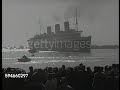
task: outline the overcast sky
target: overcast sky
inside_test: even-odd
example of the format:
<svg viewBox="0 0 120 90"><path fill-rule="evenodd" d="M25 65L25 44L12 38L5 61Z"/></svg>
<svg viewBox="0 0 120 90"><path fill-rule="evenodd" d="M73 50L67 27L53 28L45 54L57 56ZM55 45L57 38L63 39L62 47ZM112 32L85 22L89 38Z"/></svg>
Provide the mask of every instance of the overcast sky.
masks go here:
<svg viewBox="0 0 120 90"><path fill-rule="evenodd" d="M61 29L63 29L62 26L63 28L64 21L69 20L72 27L73 24L74 26L74 22L71 21L75 19L74 18L75 8L78 8L79 24L79 25L84 32L83 35L92 35L92 44L101 44L99 45L108 44L118 44L119 30L119 7L118 0L2 0L2 45L4 46L12 45L10 46L19 45L27 45L27 40L31 37L40 32L39 19L42 26L42 33L45 32L46 32L46 26L51 25L54 32L54 25L58 23L62 24L61 25ZM88 32L83 25L83 24L87 26ZM44 30L43 28L44 26Z"/></svg>

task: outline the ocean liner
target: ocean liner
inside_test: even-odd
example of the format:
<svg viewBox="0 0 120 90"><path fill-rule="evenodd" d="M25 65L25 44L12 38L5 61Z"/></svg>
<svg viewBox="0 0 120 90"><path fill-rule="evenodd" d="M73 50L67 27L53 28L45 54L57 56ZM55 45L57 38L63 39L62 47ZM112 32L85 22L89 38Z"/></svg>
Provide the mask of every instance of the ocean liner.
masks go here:
<svg viewBox="0 0 120 90"><path fill-rule="evenodd" d="M61 31L60 26L60 24L55 24L55 32L52 32L51 26L48 26L47 29L47 33L39 34L41 35L35 35L32 39L31 37L28 41L29 49L30 49L29 51L30 53L34 53L38 51L52 51L67 52L79 52L90 53L91 51L91 36L83 36L80 34L84 31L80 30L79 30L78 26L77 13L75 19L76 24L75 22L76 26L76 29L70 29L69 24L70 26L69 21L64 22L64 31Z"/></svg>

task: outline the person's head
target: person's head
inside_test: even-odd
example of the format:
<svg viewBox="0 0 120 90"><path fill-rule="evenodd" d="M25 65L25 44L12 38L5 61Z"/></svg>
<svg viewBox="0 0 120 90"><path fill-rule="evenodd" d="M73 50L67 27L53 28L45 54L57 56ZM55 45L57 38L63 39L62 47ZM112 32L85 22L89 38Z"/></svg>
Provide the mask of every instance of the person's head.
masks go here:
<svg viewBox="0 0 120 90"><path fill-rule="evenodd" d="M51 80L53 77L53 73L49 73L48 76L48 80Z"/></svg>
<svg viewBox="0 0 120 90"><path fill-rule="evenodd" d="M91 72L91 71L90 67L87 67L87 71L90 72Z"/></svg>
<svg viewBox="0 0 120 90"><path fill-rule="evenodd" d="M102 73L104 68L102 66L101 68L100 66L100 70Z"/></svg>
<svg viewBox="0 0 120 90"><path fill-rule="evenodd" d="M47 71L50 73L54 72L53 71L53 68L52 67L48 67Z"/></svg>
<svg viewBox="0 0 120 90"><path fill-rule="evenodd" d="M112 69L115 69L116 68L116 64L112 64Z"/></svg>
<svg viewBox="0 0 120 90"><path fill-rule="evenodd" d="M65 65L62 65L62 69L65 69Z"/></svg>
<svg viewBox="0 0 120 90"><path fill-rule="evenodd" d="M9 66L6 71L9 72L11 72L11 68Z"/></svg>
<svg viewBox="0 0 120 90"><path fill-rule="evenodd" d="M82 68L83 70L84 72L86 67L85 68L84 64Z"/></svg>
<svg viewBox="0 0 120 90"><path fill-rule="evenodd" d="M108 69L110 72L112 70L112 66L109 66Z"/></svg>
<svg viewBox="0 0 120 90"><path fill-rule="evenodd" d="M78 71L78 66L75 66L74 69L74 71Z"/></svg>
<svg viewBox="0 0 120 90"><path fill-rule="evenodd" d="M53 71L56 73L58 72L58 68L56 67L52 69L54 70Z"/></svg>
<svg viewBox="0 0 120 90"><path fill-rule="evenodd" d="M116 64L116 70L119 71L119 64Z"/></svg>
<svg viewBox="0 0 120 90"><path fill-rule="evenodd" d="M30 72L33 71L33 67L31 65L29 68Z"/></svg>
<svg viewBox="0 0 120 90"><path fill-rule="evenodd" d="M67 85L67 78L66 77L62 77L60 80L61 83L65 85Z"/></svg>
<svg viewBox="0 0 120 90"><path fill-rule="evenodd" d="M67 69L68 72L72 72L73 70L73 68L69 67Z"/></svg>
<svg viewBox="0 0 120 90"><path fill-rule="evenodd" d="M38 69L38 73L41 73L42 71L42 69Z"/></svg>
<svg viewBox="0 0 120 90"><path fill-rule="evenodd" d="M98 67L96 65L94 68L95 73L96 72L97 72Z"/></svg>
<svg viewBox="0 0 120 90"><path fill-rule="evenodd" d="M106 65L104 69L106 70L104 71L108 71L108 65Z"/></svg>
<svg viewBox="0 0 120 90"><path fill-rule="evenodd" d="M102 67L98 66L97 68L97 72L102 72Z"/></svg>
<svg viewBox="0 0 120 90"><path fill-rule="evenodd" d="M80 67L84 65L82 64L81 62L79 65Z"/></svg>

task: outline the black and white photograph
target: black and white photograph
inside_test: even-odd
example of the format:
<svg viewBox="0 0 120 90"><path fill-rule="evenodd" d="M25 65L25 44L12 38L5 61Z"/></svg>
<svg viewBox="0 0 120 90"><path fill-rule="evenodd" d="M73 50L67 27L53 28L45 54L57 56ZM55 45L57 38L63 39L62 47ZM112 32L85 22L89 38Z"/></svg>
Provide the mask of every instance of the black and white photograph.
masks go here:
<svg viewBox="0 0 120 90"><path fill-rule="evenodd" d="M119 90L119 0L2 0L2 89L5 90Z"/></svg>

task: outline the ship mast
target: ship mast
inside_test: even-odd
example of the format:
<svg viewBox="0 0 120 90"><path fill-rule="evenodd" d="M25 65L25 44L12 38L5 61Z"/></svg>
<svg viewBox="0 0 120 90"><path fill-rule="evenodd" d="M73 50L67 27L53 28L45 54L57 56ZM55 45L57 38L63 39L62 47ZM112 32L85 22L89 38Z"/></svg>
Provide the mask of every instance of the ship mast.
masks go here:
<svg viewBox="0 0 120 90"><path fill-rule="evenodd" d="M40 36L41 34L41 26L40 22L40 18L39 16L39 20L40 28Z"/></svg>
<svg viewBox="0 0 120 90"><path fill-rule="evenodd" d="M77 7L76 10L76 24L75 22L76 26L76 30L78 33L78 23L77 12ZM80 37L82 32L83 32L80 28L79 34L80 32Z"/></svg>
<svg viewBox="0 0 120 90"><path fill-rule="evenodd" d="M41 24L40 26L40 36L41 34Z"/></svg>
<svg viewBox="0 0 120 90"><path fill-rule="evenodd" d="M78 26L77 15L77 7L76 9L76 29L78 32Z"/></svg>

